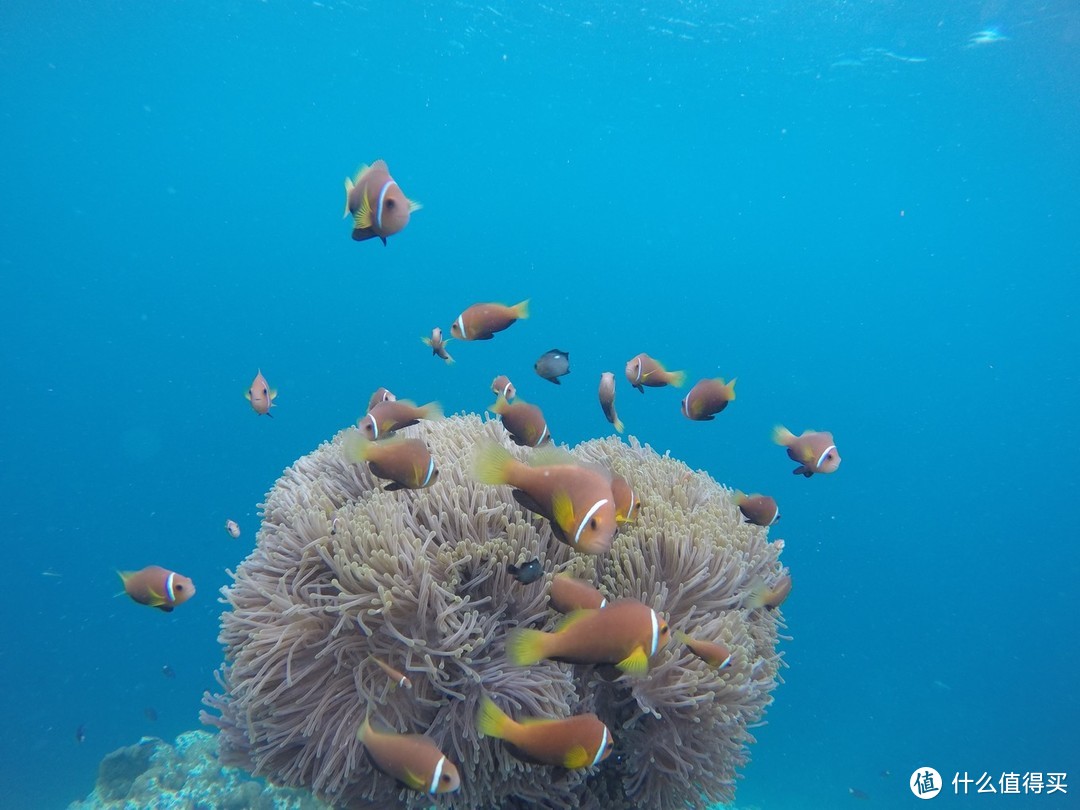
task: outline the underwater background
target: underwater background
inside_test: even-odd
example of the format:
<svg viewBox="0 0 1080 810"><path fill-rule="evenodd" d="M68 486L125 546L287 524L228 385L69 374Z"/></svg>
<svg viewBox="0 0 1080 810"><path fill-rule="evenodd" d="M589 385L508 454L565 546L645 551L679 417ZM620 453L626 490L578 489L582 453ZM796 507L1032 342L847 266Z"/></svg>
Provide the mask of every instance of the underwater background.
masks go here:
<svg viewBox="0 0 1080 810"><path fill-rule="evenodd" d="M376 386L453 412L484 410L494 374L509 373L522 398L542 406L556 441L572 444L611 432L595 399L600 371L616 371L619 413L631 434L731 486L776 496L792 579L783 677L738 790L737 803L771 808L848 807L854 787L878 807L911 807L907 776L920 765L952 773L1068 772L1069 795L1014 797L1014 807L1071 806L1080 787L1077 625L1078 269L1080 244L1080 8L1070 0L1042 2L423 2L5 2L0 8L3 158L0 162L0 515L5 552L0 791L4 808L59 808L91 791L101 757L148 734L168 739L197 726L201 700L220 661L218 590L255 542L259 503L283 468L359 417ZM406 194L425 206L388 245L350 240L341 179L381 156ZM676 390L631 391L620 372L642 350L695 378L738 376L738 400L712 423L683 419ZM489 343L450 343L457 364L444 366L418 340L474 302L527 299L533 315ZM191 576L199 594L169 615L120 598L117 571L153 564ZM833 476L798 477L769 434L776 424L833 431L844 462ZM551 347L570 351L572 373L556 388L532 373L533 360ZM279 393L271 420L256 416L243 396L259 368ZM994 798L947 796L942 800L980 806ZM224 532L227 517L241 524L239 541Z"/></svg>

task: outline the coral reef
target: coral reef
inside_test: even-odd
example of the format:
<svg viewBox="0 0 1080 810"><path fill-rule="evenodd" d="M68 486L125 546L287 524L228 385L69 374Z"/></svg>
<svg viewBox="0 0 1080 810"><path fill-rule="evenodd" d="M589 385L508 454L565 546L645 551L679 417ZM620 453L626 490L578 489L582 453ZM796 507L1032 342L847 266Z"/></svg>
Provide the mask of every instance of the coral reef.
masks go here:
<svg viewBox="0 0 1080 810"><path fill-rule="evenodd" d="M270 786L235 768L220 767L216 736L203 731L181 733L172 746L160 739L145 737L135 744L110 753L102 761L94 791L84 800L69 804L69 810L329 810L329 806L312 796L309 791Z"/></svg>
<svg viewBox="0 0 1080 810"><path fill-rule="evenodd" d="M267 496L256 548L234 573L234 585L223 589L221 695L207 695L203 721L220 729L222 759L280 784L306 787L340 807L563 808L698 808L733 800L736 775L777 682L782 660L776 649L782 624L780 611L745 606L756 584L773 582L785 572L778 560L784 541L768 542L766 529L741 522L731 491L674 459L613 438L586 442L571 451L582 462L602 464L627 479L644 504L637 522L621 527L609 554L578 555L553 537L547 521L521 509L508 487L479 485L470 474L477 445L498 441L520 459L531 452L512 444L501 424L470 415L422 423L404 432L425 441L439 464L440 479L426 490L386 492L366 468L343 459L340 434L288 468ZM731 664L718 672L674 641L654 657L647 676L632 679L610 668L543 661L531 667L514 667L505 660L505 636L517 625L551 628L557 619L545 596L552 574L563 571L590 580L611 598L632 596L665 615L675 630L722 642L733 652ZM616 753L598 767L569 771L519 762L496 740L480 737L473 724L478 705L485 693L516 715L561 717L595 711L613 732ZM413 792L376 770L355 735L368 713L398 732L426 732L459 767L461 791L436 797ZM535 557L544 563L545 575L528 586L515 581L505 567ZM368 657L374 654L408 675L414 688L397 689Z"/></svg>

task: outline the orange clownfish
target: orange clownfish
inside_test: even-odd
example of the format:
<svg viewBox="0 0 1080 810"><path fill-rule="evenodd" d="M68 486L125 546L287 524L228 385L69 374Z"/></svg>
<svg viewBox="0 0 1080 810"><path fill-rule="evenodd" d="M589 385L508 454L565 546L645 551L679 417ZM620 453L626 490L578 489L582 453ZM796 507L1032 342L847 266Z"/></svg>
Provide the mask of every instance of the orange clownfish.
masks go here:
<svg viewBox="0 0 1080 810"><path fill-rule="evenodd" d="M270 410L278 393L275 389L270 389L267 381L259 369L245 397L250 401L252 409L258 414L272 416Z"/></svg>
<svg viewBox="0 0 1080 810"><path fill-rule="evenodd" d="M598 396L601 407L606 419L612 424L618 433L622 433L624 429L624 424L618 416L615 409L615 378L613 372L603 372L601 378L598 390Z"/></svg>
<svg viewBox="0 0 1080 810"><path fill-rule="evenodd" d="M642 675L647 671L649 661L670 639L669 625L654 610L641 602L631 599L619 599L601 609L576 611L567 616L554 633L528 629L513 630L507 640L507 654L512 663L519 666L528 666L546 658L573 663L613 664L623 671L633 675Z"/></svg>
<svg viewBox="0 0 1080 810"><path fill-rule="evenodd" d="M635 491L623 477L613 473L611 481L611 485L616 507L616 519L620 524L635 521L641 511L641 503L637 496Z"/></svg>
<svg viewBox="0 0 1080 810"><path fill-rule="evenodd" d="M496 401L489 409L500 416L503 425L509 434L512 441L519 446L536 447L547 442L552 441L545 418L540 408L519 399L510 402L500 393Z"/></svg>
<svg viewBox="0 0 1080 810"><path fill-rule="evenodd" d="M713 420L715 415L724 410L729 403L735 400L735 389L736 377L727 383L721 378L701 380L694 385L683 399L681 404L682 414L693 421L706 421Z"/></svg>
<svg viewBox="0 0 1080 810"><path fill-rule="evenodd" d="M241 533L239 525L233 519L228 519L225 523L225 528L230 537L235 539L240 537Z"/></svg>
<svg viewBox="0 0 1080 810"><path fill-rule="evenodd" d="M400 781L413 790L436 794L454 792L460 787L460 777L456 767L426 735L414 734L401 734L391 731L377 731L370 725L370 718L366 718L357 735L358 740L364 745L378 769Z"/></svg>
<svg viewBox="0 0 1080 810"><path fill-rule="evenodd" d="M358 423L358 427L369 440L380 439L402 428L417 424L420 419L434 420L442 418L443 414L441 406L438 402L431 402L417 407L411 400L389 400L375 404Z"/></svg>
<svg viewBox="0 0 1080 810"><path fill-rule="evenodd" d="M362 166L353 179L345 178L346 199L344 217L352 215L354 220L353 240L361 241L377 237L386 245L387 238L403 230L409 221L411 213L421 208L420 204L407 198L390 175L385 161L379 159L370 166Z"/></svg>
<svg viewBox="0 0 1080 810"><path fill-rule="evenodd" d="M581 609L597 609L605 607L607 603L606 597L590 583L563 573L557 575L552 578L549 589L549 603L556 610L564 614L568 614Z"/></svg>
<svg viewBox="0 0 1080 810"><path fill-rule="evenodd" d="M373 407L381 402L388 401L396 401L396 396L385 387L379 387L371 396L367 407L367 411L370 412Z"/></svg>
<svg viewBox="0 0 1080 810"><path fill-rule="evenodd" d="M370 654L367 660L373 661L387 676L393 684L400 688L408 689L412 689L412 682L406 675L372 654Z"/></svg>
<svg viewBox="0 0 1080 810"><path fill-rule="evenodd" d="M633 387L644 393L644 387L662 387L668 385L680 387L685 383L685 371L667 371L663 365L647 354L641 352L626 363L625 374L627 379Z"/></svg>
<svg viewBox="0 0 1080 810"><path fill-rule="evenodd" d="M441 327L433 327L430 337L421 337L423 343L432 349L432 354L441 358L448 364L452 364L454 361L447 351L446 346L450 339L444 339Z"/></svg>
<svg viewBox="0 0 1080 810"><path fill-rule="evenodd" d="M485 695L477 712L476 727L481 734L501 739L508 743L512 753L519 758L532 763L576 769L595 766L609 756L613 748L613 740L607 726L593 713L575 715L565 719L527 718L517 721L513 720Z"/></svg>
<svg viewBox="0 0 1080 810"><path fill-rule="evenodd" d="M359 431L349 430L343 440L343 455L349 462L367 461L372 475L392 481L383 488L389 491L404 489L420 489L430 486L437 480L439 473L433 457L424 442L418 439L393 437L377 442L365 438Z"/></svg>
<svg viewBox="0 0 1080 810"><path fill-rule="evenodd" d="M491 389L493 393L504 398L509 402L514 400L516 396L516 390L509 378L505 375L500 375L495 377L492 383Z"/></svg>
<svg viewBox="0 0 1080 810"><path fill-rule="evenodd" d="M733 655L728 647L720 643L702 640L694 638L681 631L675 633L676 639L688 647L694 654L700 658L710 667L716 669L722 669L730 664Z"/></svg>
<svg viewBox="0 0 1080 810"><path fill-rule="evenodd" d="M118 573L122 580L125 593L138 603L157 608L165 612L172 612L175 606L184 603L195 594L195 587L191 579L153 564L138 571L122 571Z"/></svg>
<svg viewBox="0 0 1080 810"><path fill-rule="evenodd" d="M475 465L476 478L483 483L495 485L507 484L515 489L514 498L524 506L548 519L555 537L578 551L589 554L602 554L610 550L617 525L614 499L609 480L597 470L572 463L538 464L532 466L516 460L502 445L490 444L479 452Z"/></svg>
<svg viewBox="0 0 1080 810"><path fill-rule="evenodd" d="M481 303L473 304L461 313L451 326L451 335L460 340L487 340L492 338L495 333L506 329L518 320L528 318L529 314L529 300L525 300L513 306L508 306L496 303Z"/></svg>
<svg viewBox="0 0 1080 810"><path fill-rule="evenodd" d="M784 426L777 426L773 432L773 440L776 444L786 447L790 458L801 464L793 470L793 474L801 474L808 478L815 473L834 473L840 465L841 460L831 433L807 430L797 437Z"/></svg>
<svg viewBox="0 0 1080 810"><path fill-rule="evenodd" d="M747 495L737 489L734 496L734 501L747 521L752 524L760 526L769 526L779 520L780 515L777 503L772 497L758 494Z"/></svg>
<svg viewBox="0 0 1080 810"><path fill-rule="evenodd" d="M792 579L790 574L785 574L778 578L775 584L771 588L760 580L752 587L747 602L747 606L752 609L763 607L770 609L778 607L784 602L790 593L792 586Z"/></svg>

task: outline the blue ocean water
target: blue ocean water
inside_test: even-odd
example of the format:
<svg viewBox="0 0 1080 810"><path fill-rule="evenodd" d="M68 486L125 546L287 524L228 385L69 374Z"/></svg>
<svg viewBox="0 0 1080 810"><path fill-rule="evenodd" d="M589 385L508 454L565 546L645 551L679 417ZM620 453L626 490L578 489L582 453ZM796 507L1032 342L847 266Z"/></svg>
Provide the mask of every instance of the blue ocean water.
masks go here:
<svg viewBox="0 0 1080 810"><path fill-rule="evenodd" d="M713 423L689 423L678 414L679 392L619 389L617 407L631 434L734 487L776 495L795 589L785 606L788 668L739 788L738 802L769 809L848 807L855 787L880 808L912 805L906 775L926 764L945 774L1066 771L1076 785L1067 796L1011 797L1013 807L1069 806L1080 791L1075 593L1080 326L1077 322L1080 161L1080 11L1073 2L732 2L366 3L287 0L141 3L7 0L0 9L0 83L3 105L0 217L0 512L6 556L0 791L4 808L58 808L90 791L102 755L147 733L167 738L192 727L219 660L217 591L254 543L260 500L283 468L358 417L375 386L455 410L483 410L494 373L510 373L522 397L543 406L556 440L572 444L610 431L596 403L596 380L642 350L696 377L738 376L737 401ZM343 177L380 156L421 211L388 245L353 242L341 217ZM485 344L451 343L454 367L433 359L418 339L475 301L531 299L532 317ZM169 615L121 599L115 570L158 563L192 576L199 595ZM768 436L775 423L833 431L844 460L836 475L802 479ZM531 374L534 358L553 346L570 351L572 371L559 389ZM272 420L254 415L242 395L259 367L280 393ZM236 542L221 527L231 516L244 530ZM971 43L972 35L992 29L1001 39ZM950 801L995 804L988 795Z"/></svg>

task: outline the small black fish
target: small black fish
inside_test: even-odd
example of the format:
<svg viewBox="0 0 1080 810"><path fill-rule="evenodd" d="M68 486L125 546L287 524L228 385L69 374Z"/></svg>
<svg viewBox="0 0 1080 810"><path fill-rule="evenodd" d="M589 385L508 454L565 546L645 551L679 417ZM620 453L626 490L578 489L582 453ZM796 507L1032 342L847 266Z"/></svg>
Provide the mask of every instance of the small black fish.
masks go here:
<svg viewBox="0 0 1080 810"><path fill-rule="evenodd" d="M538 558L534 559L519 566L512 564L507 564L507 571L519 582L523 584L529 584L539 579L543 572L543 568Z"/></svg>
<svg viewBox="0 0 1080 810"><path fill-rule="evenodd" d="M86 738L86 732L85 725L79 725L75 732L75 741L80 744L84 742Z"/></svg>
<svg viewBox="0 0 1080 810"><path fill-rule="evenodd" d="M158 715L156 711L153 707L145 707L144 710L144 714L147 719L153 722L158 721Z"/></svg>
<svg viewBox="0 0 1080 810"><path fill-rule="evenodd" d="M162 666L162 673L165 678L172 679L176 678L176 673L168 664Z"/></svg>
<svg viewBox="0 0 1080 810"><path fill-rule="evenodd" d="M869 800L869 796L866 792L861 790L857 788L849 788L849 794L852 798L860 800Z"/></svg>
<svg viewBox="0 0 1080 810"><path fill-rule="evenodd" d="M534 369L539 376L556 384L561 384L557 377L570 373L568 353L557 349L552 349L542 355L534 365Z"/></svg>

